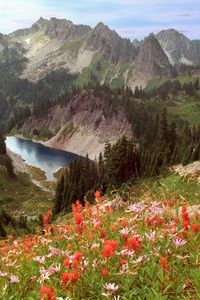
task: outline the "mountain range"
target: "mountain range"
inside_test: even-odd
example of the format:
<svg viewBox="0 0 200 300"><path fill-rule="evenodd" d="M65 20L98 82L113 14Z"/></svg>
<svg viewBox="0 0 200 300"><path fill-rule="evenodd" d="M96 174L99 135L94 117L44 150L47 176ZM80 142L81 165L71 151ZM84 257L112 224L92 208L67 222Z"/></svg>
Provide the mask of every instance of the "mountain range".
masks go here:
<svg viewBox="0 0 200 300"><path fill-rule="evenodd" d="M133 42L128 39L120 37L117 32L108 28L107 26L100 22L94 28L84 25L75 25L70 21L62 19L51 18L50 20L40 18L31 28L18 30L10 34L6 35L0 34L0 66L2 71L2 66L5 61L5 52L7 61L17 61L15 72L18 77L34 82L36 82L52 72L57 70L64 69L73 74L77 74L76 84L82 85L90 81L91 78L95 81L108 84L112 87L126 85L134 89L136 85L145 87L149 81L155 78L163 78L172 77L174 70L174 66L179 66L182 64L196 66L200 64L200 40L190 40L181 33L173 29L164 30L156 34L151 34L142 41L133 40Z"/></svg>

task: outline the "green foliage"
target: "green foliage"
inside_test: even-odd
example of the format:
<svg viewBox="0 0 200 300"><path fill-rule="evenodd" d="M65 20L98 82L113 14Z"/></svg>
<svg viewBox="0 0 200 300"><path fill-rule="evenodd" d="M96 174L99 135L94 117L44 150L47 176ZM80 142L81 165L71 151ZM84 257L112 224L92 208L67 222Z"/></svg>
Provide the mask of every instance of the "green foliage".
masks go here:
<svg viewBox="0 0 200 300"><path fill-rule="evenodd" d="M105 160L105 180L107 184L112 185L119 185L125 182L131 178L139 176L140 168L140 164L139 151L136 147L133 141L127 141L126 137L122 137L122 138L118 140L116 144L111 147L110 145L110 150L108 150L109 145L106 145L104 156Z"/></svg>
<svg viewBox="0 0 200 300"><path fill-rule="evenodd" d="M11 158L8 156L6 156L6 160L5 164L8 174L11 178L14 178L15 177L14 170Z"/></svg>
<svg viewBox="0 0 200 300"><path fill-rule="evenodd" d="M0 136L0 154L4 154L2 155L6 154L6 148L5 139L1 134Z"/></svg>
<svg viewBox="0 0 200 300"><path fill-rule="evenodd" d="M53 198L51 194L44 191L31 182L29 176L24 173L17 173L16 179L11 180L7 173L6 169L0 167L0 204L1 208L6 210L10 214L17 216L23 211L25 215L32 216L38 216L43 213L47 210L51 208L53 204L52 199Z"/></svg>
<svg viewBox="0 0 200 300"><path fill-rule="evenodd" d="M100 153L98 164L86 158L80 158L74 161L67 167L64 176L62 173L57 185L55 199L56 197L54 212L58 213L64 209L68 211L71 209L71 205L78 199L84 204L85 198L92 203L94 199L91 195L93 194L98 187L104 192L109 187L113 185L117 186L127 181L131 178L136 178L139 176L140 168L140 161L139 152L132 140L127 140L126 137L122 137L113 147L108 142L105 147L104 156Z"/></svg>
<svg viewBox="0 0 200 300"><path fill-rule="evenodd" d="M98 172L96 164L92 161L87 158L80 158L72 162L66 169L64 176L62 175L58 182L56 190L55 213L57 213L64 209L70 212L72 203L73 203L78 199L84 203L84 196L89 190L94 189L98 182Z"/></svg>

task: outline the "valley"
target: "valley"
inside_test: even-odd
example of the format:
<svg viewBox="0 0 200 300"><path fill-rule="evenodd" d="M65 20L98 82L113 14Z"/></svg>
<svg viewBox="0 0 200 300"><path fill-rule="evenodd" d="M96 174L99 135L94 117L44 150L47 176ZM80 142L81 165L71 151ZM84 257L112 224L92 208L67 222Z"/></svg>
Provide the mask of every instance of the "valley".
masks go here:
<svg viewBox="0 0 200 300"><path fill-rule="evenodd" d="M154 34L150 32L140 40L123 37L102 22L97 22L92 26L75 23L69 20L53 17L41 18L29 27L0 35L0 251L0 299L5 300L104 300L130 300L134 299L149 300L196 300L200 293L199 241L200 231L200 40L188 39L188 32L158 27Z"/></svg>

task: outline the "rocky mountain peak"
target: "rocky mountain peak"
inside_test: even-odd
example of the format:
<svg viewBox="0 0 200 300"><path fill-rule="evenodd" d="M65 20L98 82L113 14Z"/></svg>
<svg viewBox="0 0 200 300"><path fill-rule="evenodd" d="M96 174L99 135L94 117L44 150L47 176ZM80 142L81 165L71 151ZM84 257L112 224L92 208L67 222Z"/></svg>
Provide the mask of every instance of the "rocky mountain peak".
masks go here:
<svg viewBox="0 0 200 300"><path fill-rule="evenodd" d="M135 64L135 68L138 73L143 73L145 76L150 78L157 77L167 76L170 72L171 67L168 59L160 44L154 36L154 35L150 34L144 41L144 43L141 48L139 54L136 59Z"/></svg>
<svg viewBox="0 0 200 300"><path fill-rule="evenodd" d="M179 32L174 29L169 29L165 30L162 30L162 31L158 33L156 37L167 55L171 64L180 64L182 63L190 65L194 60L193 56L192 43L185 35Z"/></svg>
<svg viewBox="0 0 200 300"><path fill-rule="evenodd" d="M115 64L121 62L119 63L124 63L132 61L135 57L137 52L135 46L128 39L124 39L119 36L116 31L109 29L109 27L100 22L95 27L92 31L88 39L87 43L87 47L89 50L96 51L100 52L104 59L110 61Z"/></svg>
<svg viewBox="0 0 200 300"><path fill-rule="evenodd" d="M49 38L54 39L63 40L79 38L80 36L84 35L90 31L92 29L88 26L84 25L74 25L71 21L63 19L51 18L46 28L45 33Z"/></svg>
<svg viewBox="0 0 200 300"><path fill-rule="evenodd" d="M39 30L40 30L46 26L49 22L48 20L41 17L40 16L39 20L38 20L32 25L31 30L31 31L35 32Z"/></svg>
<svg viewBox="0 0 200 300"><path fill-rule="evenodd" d="M97 23L97 24L94 29L94 31L105 31L110 32L111 31L108 26L103 23L104 22L101 22Z"/></svg>

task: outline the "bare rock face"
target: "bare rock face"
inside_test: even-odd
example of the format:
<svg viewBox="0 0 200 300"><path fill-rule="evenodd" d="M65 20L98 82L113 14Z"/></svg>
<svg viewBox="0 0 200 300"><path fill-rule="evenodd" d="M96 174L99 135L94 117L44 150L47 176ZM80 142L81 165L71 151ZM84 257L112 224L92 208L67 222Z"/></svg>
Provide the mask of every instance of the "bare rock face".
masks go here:
<svg viewBox="0 0 200 300"><path fill-rule="evenodd" d="M87 153L91 159L98 157L99 153L103 151L106 141L113 143L120 137L124 135L131 139L133 135L131 126L122 110L117 109L113 112L113 106L110 110L105 108L105 104L103 99L94 95L93 90L85 90L75 96L66 107L56 106L49 110L46 115L45 115L40 118L31 118L24 124L21 130L27 130L31 132L35 129L40 129L43 127L48 127L53 132L60 128L56 135L46 143L49 146L73 152L85 156Z"/></svg>
<svg viewBox="0 0 200 300"><path fill-rule="evenodd" d="M62 40L72 39L72 40L80 37L88 33L92 29L88 26L82 25L75 25L70 21L64 19L62 20L54 18L51 18L46 27L45 34L47 36L51 39L55 39Z"/></svg>
<svg viewBox="0 0 200 300"><path fill-rule="evenodd" d="M135 61L135 69L137 73L141 73L145 76L149 78L152 78L166 76L170 75L170 71L171 67L168 59L165 53L156 39L153 35L150 35L144 42L144 43Z"/></svg>
<svg viewBox="0 0 200 300"><path fill-rule="evenodd" d="M41 18L29 28L18 30L8 35L0 36L0 53L5 47L16 50L25 62L22 68L18 74L23 80L25 78L31 81L36 82L52 72L62 68L68 70L72 73L81 74L84 70L94 74L101 64L95 69L96 58L103 62L102 73L98 72L97 79L100 83L107 83L115 86L116 82L129 86L134 90L136 86L140 86L145 87L150 79L168 77L173 70L170 64L175 65L183 63L190 65L200 65L200 40L191 41L182 34L173 29L164 30L154 36L152 35L143 41L134 40L132 43L129 39L122 38L115 32L102 23L98 23L93 30L90 26L80 25L75 25L69 20L53 18L49 20Z"/></svg>
<svg viewBox="0 0 200 300"><path fill-rule="evenodd" d="M183 63L188 65L199 64L200 62L200 43L196 43L195 41L190 41L186 36L179 32L173 29L167 29L169 30L164 30L159 33L158 33L156 37L167 55L171 64L179 64Z"/></svg>
<svg viewBox="0 0 200 300"><path fill-rule="evenodd" d="M97 25L93 30L90 35L89 40L88 38L87 45L88 49L93 51L97 51L101 53L104 59L108 60L115 64L120 62L121 63L132 62L137 54L137 50L134 45L129 41L131 40L121 38L115 31L111 30L106 26L102 23L101 22L97 24Z"/></svg>
<svg viewBox="0 0 200 300"><path fill-rule="evenodd" d="M200 161L195 161L195 162L188 164L184 166L181 164L173 166L172 170L179 174L179 175L185 179L185 181L198 181L196 182L200 183Z"/></svg>
<svg viewBox="0 0 200 300"><path fill-rule="evenodd" d="M6 43L4 39L4 35L0 33L0 52L4 50L6 46Z"/></svg>
<svg viewBox="0 0 200 300"><path fill-rule="evenodd" d="M128 74L127 84L133 91L136 86L140 86L144 88L148 83L148 81L157 78L167 77L171 75L172 70L172 66L171 66L167 57L164 51L159 43L155 37L151 34L143 42L138 55L136 58L134 63Z"/></svg>
<svg viewBox="0 0 200 300"><path fill-rule="evenodd" d="M192 51L193 49L193 54L194 64L198 66L199 64L200 66L200 40L193 40L192 43L193 48Z"/></svg>

